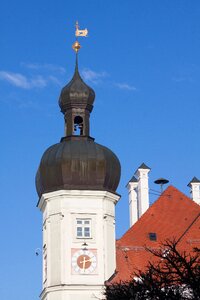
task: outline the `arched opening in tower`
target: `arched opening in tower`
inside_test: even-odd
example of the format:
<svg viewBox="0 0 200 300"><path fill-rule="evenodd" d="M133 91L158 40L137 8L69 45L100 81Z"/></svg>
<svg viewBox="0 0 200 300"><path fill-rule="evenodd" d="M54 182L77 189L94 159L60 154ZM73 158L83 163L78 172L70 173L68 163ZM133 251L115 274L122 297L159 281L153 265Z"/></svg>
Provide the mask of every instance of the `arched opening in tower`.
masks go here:
<svg viewBox="0 0 200 300"><path fill-rule="evenodd" d="M74 119L74 134L77 135L83 135L83 118L80 116L76 116Z"/></svg>

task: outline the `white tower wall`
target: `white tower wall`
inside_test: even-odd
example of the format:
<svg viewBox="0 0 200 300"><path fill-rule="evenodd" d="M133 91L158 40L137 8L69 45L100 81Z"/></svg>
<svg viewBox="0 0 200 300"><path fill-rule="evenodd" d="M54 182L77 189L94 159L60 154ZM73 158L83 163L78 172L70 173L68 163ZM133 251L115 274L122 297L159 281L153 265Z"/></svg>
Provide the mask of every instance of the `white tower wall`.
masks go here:
<svg viewBox="0 0 200 300"><path fill-rule="evenodd" d="M43 194L38 205L43 214L43 289L41 296L41 300L88 300L96 297L103 299L102 293L105 281L109 279L114 272L116 267L115 246L115 205L119 199L119 195L104 191L59 190L59 191ZM82 252L84 241L87 245L87 249L95 259L95 263L94 267L81 273L74 265L76 259L74 257L78 256ZM81 238L77 236L77 220L90 220L91 238Z"/></svg>

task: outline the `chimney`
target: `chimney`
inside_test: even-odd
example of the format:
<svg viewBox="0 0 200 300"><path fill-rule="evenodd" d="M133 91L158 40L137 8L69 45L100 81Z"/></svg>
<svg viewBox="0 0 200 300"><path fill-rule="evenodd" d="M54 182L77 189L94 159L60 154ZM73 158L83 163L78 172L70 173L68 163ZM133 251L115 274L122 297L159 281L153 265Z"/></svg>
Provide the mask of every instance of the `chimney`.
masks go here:
<svg viewBox="0 0 200 300"><path fill-rule="evenodd" d="M148 174L150 170L149 166L148 168L144 163L136 170L135 175L138 177L133 176L126 186L128 190L129 196L129 205L130 223L130 227L135 223L136 223L141 216L149 207L149 193L148 178Z"/></svg>
<svg viewBox="0 0 200 300"><path fill-rule="evenodd" d="M129 196L129 206L130 224L130 228L138 219L138 207L137 190L138 182L136 178L133 176L126 186L128 190Z"/></svg>
<svg viewBox="0 0 200 300"><path fill-rule="evenodd" d="M194 178L190 181L188 185L191 189L190 194L191 192L191 197L193 200L195 202L200 205L200 180L196 177L192 177Z"/></svg>
<svg viewBox="0 0 200 300"><path fill-rule="evenodd" d="M149 207L149 192L148 175L149 171L150 173L150 168L148 167L143 163L142 164L137 170L135 174L137 176L138 180L138 217L140 218L142 214L144 214Z"/></svg>

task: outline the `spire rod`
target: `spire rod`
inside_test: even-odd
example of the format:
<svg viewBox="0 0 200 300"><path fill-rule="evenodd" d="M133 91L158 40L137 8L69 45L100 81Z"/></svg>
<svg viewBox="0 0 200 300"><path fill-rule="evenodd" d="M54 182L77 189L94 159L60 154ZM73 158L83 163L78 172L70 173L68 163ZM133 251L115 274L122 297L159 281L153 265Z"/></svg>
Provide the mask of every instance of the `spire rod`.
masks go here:
<svg viewBox="0 0 200 300"><path fill-rule="evenodd" d="M75 67L75 73L79 72L78 71L78 52L76 52L76 56Z"/></svg>

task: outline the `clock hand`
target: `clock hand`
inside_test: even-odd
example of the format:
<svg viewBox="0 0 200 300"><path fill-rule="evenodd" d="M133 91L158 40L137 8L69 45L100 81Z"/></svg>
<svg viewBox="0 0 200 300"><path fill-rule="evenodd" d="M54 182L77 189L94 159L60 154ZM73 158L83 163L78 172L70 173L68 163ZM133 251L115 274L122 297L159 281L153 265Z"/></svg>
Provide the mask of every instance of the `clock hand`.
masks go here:
<svg viewBox="0 0 200 300"><path fill-rule="evenodd" d="M85 262L86 264L85 255L84 258L82 262L83 264L83 268L85 272Z"/></svg>
<svg viewBox="0 0 200 300"><path fill-rule="evenodd" d="M85 262L91 262L93 260L91 259L95 257L94 256L88 259L86 261L84 256L84 260L79 263L85 263L83 262L87 263Z"/></svg>
<svg viewBox="0 0 200 300"><path fill-rule="evenodd" d="M94 256L90 258L86 260L84 261L86 262L92 262L92 259Z"/></svg>

